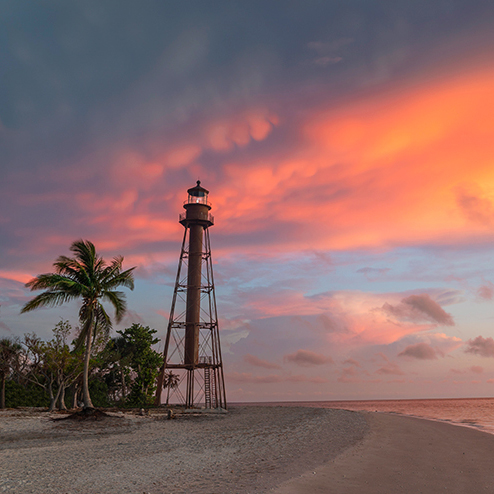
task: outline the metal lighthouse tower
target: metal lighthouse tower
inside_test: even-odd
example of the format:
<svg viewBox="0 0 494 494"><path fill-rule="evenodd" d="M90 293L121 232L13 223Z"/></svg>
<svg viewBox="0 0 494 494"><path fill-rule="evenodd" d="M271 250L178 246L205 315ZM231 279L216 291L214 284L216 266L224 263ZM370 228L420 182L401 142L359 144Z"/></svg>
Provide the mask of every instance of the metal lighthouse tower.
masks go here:
<svg viewBox="0 0 494 494"><path fill-rule="evenodd" d="M160 405L163 386L172 372L177 379L173 388L169 386L168 393L171 391L186 408L226 408L226 398L221 353L209 234L209 227L213 226L214 219L210 212L212 206L208 201L208 192L197 180L197 186L188 189L188 198L184 205L185 213L180 214L179 221L185 228L173 296L164 348L164 364L160 372L155 405Z"/></svg>

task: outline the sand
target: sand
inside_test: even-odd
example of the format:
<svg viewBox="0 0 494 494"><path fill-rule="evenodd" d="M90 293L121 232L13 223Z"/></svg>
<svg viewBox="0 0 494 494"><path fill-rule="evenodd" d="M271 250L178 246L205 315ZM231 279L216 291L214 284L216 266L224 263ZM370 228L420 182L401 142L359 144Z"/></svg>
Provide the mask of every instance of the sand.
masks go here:
<svg viewBox="0 0 494 494"><path fill-rule="evenodd" d="M448 424L388 414L294 407L251 407L233 407L226 415L180 416L175 420L166 420L163 415L114 414L101 422L52 421L47 413L14 411L0 412L0 492L73 494L78 493L123 493L129 494L200 493L204 494L243 493L307 494L328 493L334 494L467 493L494 492L494 435Z"/></svg>
<svg viewBox="0 0 494 494"><path fill-rule="evenodd" d="M285 483L275 490L274 494L317 494L321 493L342 494L392 494L396 493L419 494L435 494L443 492L461 494L494 493L494 435L467 428L445 423L383 413L363 413L366 417L370 426L370 432L360 443L344 452L332 461Z"/></svg>
<svg viewBox="0 0 494 494"><path fill-rule="evenodd" d="M207 494L267 492L283 482L331 459L363 438L368 429L367 420L358 413L339 410L273 407L234 407L226 414L194 416L186 415L168 421L163 414L144 417L137 415L113 416L100 422L51 421L47 413L9 412L0 413L0 492L45 494L106 493L133 494L196 493Z"/></svg>

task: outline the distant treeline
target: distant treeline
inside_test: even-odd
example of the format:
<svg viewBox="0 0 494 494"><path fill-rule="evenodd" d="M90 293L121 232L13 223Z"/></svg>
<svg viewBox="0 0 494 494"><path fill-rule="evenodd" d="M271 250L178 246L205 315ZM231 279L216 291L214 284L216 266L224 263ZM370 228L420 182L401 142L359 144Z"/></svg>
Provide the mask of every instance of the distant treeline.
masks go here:
<svg viewBox="0 0 494 494"><path fill-rule="evenodd" d="M77 348L77 338L71 343L67 342L73 329L68 321L61 320L53 330L53 338L48 341L41 340L35 333L25 334L23 338L0 338L0 380L1 387L0 408L31 407L46 407L50 410L58 409L63 410L82 406L82 377L84 365L84 348ZM156 330L138 324L134 324L123 331L117 331L118 336L110 339L104 332L98 332L91 351L89 378L89 389L95 407L147 407L153 404L158 372L163 363L163 357L151 347L160 341L154 337ZM177 387L177 376L170 373L166 376L164 387Z"/></svg>

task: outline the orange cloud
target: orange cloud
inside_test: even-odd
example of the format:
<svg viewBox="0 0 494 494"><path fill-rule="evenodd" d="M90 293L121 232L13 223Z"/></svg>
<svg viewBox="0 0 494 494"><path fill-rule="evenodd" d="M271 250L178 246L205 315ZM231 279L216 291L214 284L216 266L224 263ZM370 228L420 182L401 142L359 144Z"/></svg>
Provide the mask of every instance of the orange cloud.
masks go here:
<svg viewBox="0 0 494 494"><path fill-rule="evenodd" d="M258 141L264 140L271 132L274 125L277 125L279 121L277 116L271 112L260 108L258 109L251 109L229 118L217 119L208 123L203 130L205 143L206 146L216 151L226 151L230 149L235 145L242 147L246 146L252 139Z"/></svg>
<svg viewBox="0 0 494 494"><path fill-rule="evenodd" d="M31 280L34 276L31 274L26 273L18 271L0 271L0 278L4 278L4 279L16 281L24 284Z"/></svg>
<svg viewBox="0 0 494 494"><path fill-rule="evenodd" d="M287 142L289 157L278 150L271 155L246 162L230 162L224 166L225 178L219 188L214 188L214 199L218 207L219 228L234 232L254 230L260 227L260 221L292 225L294 234L283 239L285 249L317 244L318 248L342 249L366 247L386 247L402 244L461 241L469 235L483 235L490 238L494 207L494 152L491 144L494 140L494 128L491 123L494 106L492 95L494 71L483 70L463 76L444 79L362 97L353 103L310 113L299 129L299 142L294 144Z"/></svg>

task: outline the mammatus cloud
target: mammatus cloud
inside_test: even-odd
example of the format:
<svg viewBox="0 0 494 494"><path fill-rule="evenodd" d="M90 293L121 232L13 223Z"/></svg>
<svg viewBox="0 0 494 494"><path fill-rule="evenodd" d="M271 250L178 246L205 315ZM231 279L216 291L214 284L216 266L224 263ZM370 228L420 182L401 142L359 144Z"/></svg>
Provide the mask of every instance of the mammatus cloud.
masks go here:
<svg viewBox="0 0 494 494"><path fill-rule="evenodd" d="M244 356L244 361L254 366L269 369L280 369L280 366L276 364L270 362L266 360L261 359L253 355L249 354L248 354Z"/></svg>
<svg viewBox="0 0 494 494"><path fill-rule="evenodd" d="M325 66L337 63L344 59L338 54L344 46L349 44L355 41L351 38L341 38L331 42L323 42L319 41L309 42L306 46L311 50L316 52L317 56L313 59L313 63L320 66Z"/></svg>
<svg viewBox="0 0 494 494"><path fill-rule="evenodd" d="M428 344L423 342L417 344L408 346L403 351L398 354L399 357L410 357L415 358L421 360L430 360L437 359L437 354L434 348L433 348Z"/></svg>
<svg viewBox="0 0 494 494"><path fill-rule="evenodd" d="M494 339L491 337L483 338L481 335L475 338L467 341L467 347L464 352L475 354L484 357L494 357Z"/></svg>
<svg viewBox="0 0 494 494"><path fill-rule="evenodd" d="M452 316L444 311L438 303L432 300L428 294L421 294L417 295L411 295L403 299L399 304L394 306L386 302L381 309L386 313L395 317L400 320L416 322L423 321L428 321L442 325L452 326L455 324Z"/></svg>
<svg viewBox="0 0 494 494"><path fill-rule="evenodd" d="M285 355L284 360L287 362L302 366L313 366L334 363L331 357L320 354L307 350L299 350L294 353Z"/></svg>

